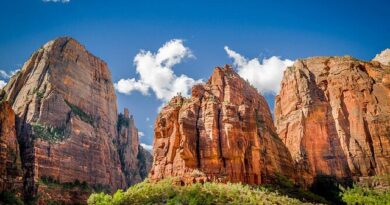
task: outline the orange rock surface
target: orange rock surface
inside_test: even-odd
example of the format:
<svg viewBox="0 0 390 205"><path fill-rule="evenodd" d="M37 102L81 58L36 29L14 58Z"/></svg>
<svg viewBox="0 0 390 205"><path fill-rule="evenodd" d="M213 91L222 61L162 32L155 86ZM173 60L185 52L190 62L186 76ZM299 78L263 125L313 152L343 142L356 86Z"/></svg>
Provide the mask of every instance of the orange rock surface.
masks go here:
<svg viewBox="0 0 390 205"><path fill-rule="evenodd" d="M152 169L149 176L152 180L178 176L183 183L202 182L206 181L237 182L252 184L258 184L271 181L274 174L279 173L294 179L294 173L291 156L283 143L276 133L269 108L264 98L259 93L228 66L222 68L217 67L206 84L200 84L192 87L192 95L189 99L177 95L160 112L155 123L155 129L153 151L154 160Z"/></svg>
<svg viewBox="0 0 390 205"><path fill-rule="evenodd" d="M32 55L22 68L20 72L13 77L4 89L7 94L7 100L11 103L17 117L16 127L21 149L21 155L24 160L23 166L24 170L25 192L28 197L37 193L38 181L42 178L50 178L60 183L85 182L90 186L96 186L110 190L122 189L141 180L138 165L137 156L139 152L138 132L127 111L124 118L127 123L118 126L118 117L115 91L111 78L111 74L105 62L89 53L85 48L72 38L64 37L49 42Z"/></svg>
<svg viewBox="0 0 390 205"><path fill-rule="evenodd" d="M311 184L317 175L329 175L340 179L347 178L356 179L363 176L381 175L390 173L390 72L390 67L376 62L363 62L350 57L315 57L296 61L294 65L286 69L281 85L281 90L275 101L275 124L277 128L277 132L290 151L304 184Z"/></svg>

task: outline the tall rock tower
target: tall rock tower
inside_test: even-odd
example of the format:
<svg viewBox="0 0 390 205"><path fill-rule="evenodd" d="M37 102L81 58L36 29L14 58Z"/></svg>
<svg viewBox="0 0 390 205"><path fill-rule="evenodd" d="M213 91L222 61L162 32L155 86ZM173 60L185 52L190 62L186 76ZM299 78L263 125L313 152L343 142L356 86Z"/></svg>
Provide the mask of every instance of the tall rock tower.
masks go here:
<svg viewBox="0 0 390 205"><path fill-rule="evenodd" d="M192 88L192 95L189 99L179 95L175 97L161 110L155 123L154 147L153 151L154 157L153 166L149 176L153 181L168 177L179 177L184 184L196 182L215 181L228 182L241 182L251 184L258 184L271 181L276 172L294 178L294 173L291 157L287 149L276 133L269 108L263 96L259 94L257 90L240 77L230 66L216 68L207 83L197 85Z"/></svg>

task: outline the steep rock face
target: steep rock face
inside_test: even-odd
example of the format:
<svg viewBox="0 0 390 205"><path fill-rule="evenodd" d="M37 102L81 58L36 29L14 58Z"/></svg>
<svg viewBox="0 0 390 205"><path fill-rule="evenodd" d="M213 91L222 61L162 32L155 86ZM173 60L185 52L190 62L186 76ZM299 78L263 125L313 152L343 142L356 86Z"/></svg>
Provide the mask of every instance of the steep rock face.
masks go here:
<svg viewBox="0 0 390 205"><path fill-rule="evenodd" d="M132 176L125 174L123 170L130 170L129 166L137 165L132 160L138 153L138 137L137 132L131 129L120 128L120 135L118 135L116 98L110 72L105 62L92 55L81 45L73 39L65 37L57 39L46 44L31 56L19 73L13 77L4 89L8 95L7 100L11 102L17 117L16 127L20 145L23 164L25 172L24 176L25 192L27 196L36 193L38 180L42 178L49 178L61 183L80 181L92 186L96 186L111 190L127 187L133 180ZM125 147L129 153L125 153L125 163L121 163L121 159L119 154L121 147Z"/></svg>
<svg viewBox="0 0 390 205"><path fill-rule="evenodd" d="M311 184L317 175L329 175L340 179L345 178L353 178L390 173L390 75L389 71L390 67L376 62L364 62L348 57L317 57L296 61L294 65L286 69L281 85L281 90L275 101L275 123L278 133L288 148L298 168L304 184Z"/></svg>
<svg viewBox="0 0 390 205"><path fill-rule="evenodd" d="M17 140L16 132L15 127L15 115L10 105L6 102L0 101L0 192L7 191L13 191L18 193L22 193L22 173L20 156L19 147ZM2 99L3 95L2 97L0 93L0 99Z"/></svg>
<svg viewBox="0 0 390 205"><path fill-rule="evenodd" d="M189 99L177 95L161 110L155 123L155 130L153 152L154 161L149 177L153 180L158 180L166 177L179 176L183 183L202 182L206 181L239 182L254 184L260 184L271 180L273 174L280 173L293 178L294 173L290 154L276 133L269 108L264 98L251 86L241 78L227 65L223 68L216 68L209 81L205 84L197 85L192 88L192 95Z"/></svg>
<svg viewBox="0 0 390 205"><path fill-rule="evenodd" d="M121 163L122 163L122 169L125 175L128 185L130 185L141 182L145 177L146 179L147 174L150 169L149 161L151 161L149 152L146 151L140 146L139 141L138 131L135 125L134 118L129 113L128 109L124 109L124 114L119 114L119 117L117 125L118 133L118 151Z"/></svg>

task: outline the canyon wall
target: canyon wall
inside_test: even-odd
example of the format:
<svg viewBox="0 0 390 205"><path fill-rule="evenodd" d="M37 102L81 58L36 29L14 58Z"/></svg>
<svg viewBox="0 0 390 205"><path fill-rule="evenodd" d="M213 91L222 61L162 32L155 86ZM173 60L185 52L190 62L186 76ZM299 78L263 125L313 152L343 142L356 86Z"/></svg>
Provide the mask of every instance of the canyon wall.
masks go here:
<svg viewBox="0 0 390 205"><path fill-rule="evenodd" d="M303 184L309 185L315 180L317 176L324 175L335 177L339 179L352 179L356 180L360 177L388 174L390 173L390 66L375 61L369 62L360 61L351 57L316 57L296 61L293 66L285 70L280 92L276 98L275 107L275 123L278 134L290 151ZM379 57L380 61L387 62L384 57Z"/></svg>
<svg viewBox="0 0 390 205"><path fill-rule="evenodd" d="M27 200L34 197L39 189L38 182L43 179L48 179L61 183L84 182L91 186L106 190L123 189L134 183L139 182L142 178L139 172L137 158L139 151L138 132L127 110L124 115L118 117L115 92L110 72L105 62L89 53L85 48L72 38L64 37L49 42L32 55L28 61L24 64L20 72L13 76L4 89L7 94L6 100L11 103L16 115L16 132L18 137L24 172L24 190ZM121 120L126 122L120 124Z"/></svg>
<svg viewBox="0 0 390 205"><path fill-rule="evenodd" d="M188 98L179 95L173 98L160 112L155 123L155 129L153 151L154 159L152 168L149 176L153 181L168 177L179 177L184 184L195 182L215 181L228 182L241 182L251 184L269 183L276 174L282 174L294 179L294 171L290 154L276 132L268 105L263 96L258 93L256 89L243 79L228 66L223 68L217 67L206 84L195 85L192 89L192 96Z"/></svg>

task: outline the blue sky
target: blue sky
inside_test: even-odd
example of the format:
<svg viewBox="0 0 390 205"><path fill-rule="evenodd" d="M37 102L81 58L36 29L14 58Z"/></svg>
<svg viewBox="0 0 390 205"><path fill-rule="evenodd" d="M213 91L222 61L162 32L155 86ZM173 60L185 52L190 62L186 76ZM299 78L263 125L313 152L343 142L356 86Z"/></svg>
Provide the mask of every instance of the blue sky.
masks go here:
<svg viewBox="0 0 390 205"><path fill-rule="evenodd" d="M224 45L250 60L254 58L262 59L277 56L281 59L293 59L322 55L350 55L365 60L369 60L382 50L390 46L390 1L367 1L244 1L165 1L77 0L70 0L66 3L58 2L45 2L41 0L0 0L0 69L9 72L21 66L33 52L46 42L59 36L73 36L95 55L107 62L112 72L113 82L129 78L141 79L132 60L143 49L154 53L167 42L173 39L182 39L184 46L190 50L194 57L190 58L183 58L181 62L172 67L176 76L184 74L193 79L207 79L216 65L233 64L235 59L229 57L224 49ZM147 144L152 144L153 124L157 113L157 109L162 103L151 89L147 97L136 91L128 95L117 93L119 108L128 107L135 117L137 126L146 135L140 139ZM267 99L273 108L273 94L267 94Z"/></svg>

